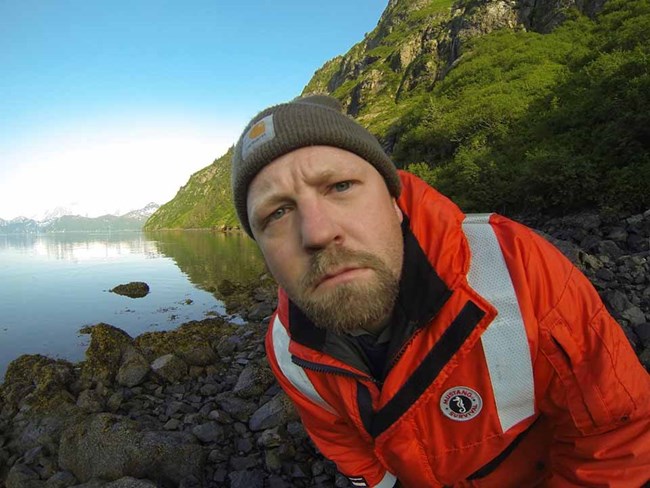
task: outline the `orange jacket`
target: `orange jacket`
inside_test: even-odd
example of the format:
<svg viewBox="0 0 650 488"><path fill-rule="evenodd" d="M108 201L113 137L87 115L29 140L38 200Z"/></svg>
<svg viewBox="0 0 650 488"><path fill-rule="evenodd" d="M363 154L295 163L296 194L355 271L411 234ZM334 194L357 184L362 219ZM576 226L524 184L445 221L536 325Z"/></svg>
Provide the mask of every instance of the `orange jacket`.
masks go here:
<svg viewBox="0 0 650 488"><path fill-rule="evenodd" d="M608 313L588 280L555 248L527 228L498 215L467 218L454 204L412 175L401 172L403 190L398 202L404 213L405 264L394 319L397 324L389 348L391 360L383 384L372 378L354 340L316 328L280 289L278 307L265 338L269 362L279 382L296 405L306 429L317 446L357 486L392 487L398 479L406 487L582 487L586 486L639 487L650 478L650 378L641 366L620 327Z"/></svg>

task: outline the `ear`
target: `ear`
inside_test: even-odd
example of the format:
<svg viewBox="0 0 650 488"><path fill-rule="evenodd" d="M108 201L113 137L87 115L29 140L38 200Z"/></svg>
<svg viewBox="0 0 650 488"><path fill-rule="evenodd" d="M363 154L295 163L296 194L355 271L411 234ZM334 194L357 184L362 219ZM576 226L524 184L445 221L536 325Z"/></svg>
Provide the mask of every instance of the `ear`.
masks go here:
<svg viewBox="0 0 650 488"><path fill-rule="evenodd" d="M392 202L394 209L395 212L399 222L402 223L403 219L403 213L399 206L398 206L397 202L395 198L392 198Z"/></svg>

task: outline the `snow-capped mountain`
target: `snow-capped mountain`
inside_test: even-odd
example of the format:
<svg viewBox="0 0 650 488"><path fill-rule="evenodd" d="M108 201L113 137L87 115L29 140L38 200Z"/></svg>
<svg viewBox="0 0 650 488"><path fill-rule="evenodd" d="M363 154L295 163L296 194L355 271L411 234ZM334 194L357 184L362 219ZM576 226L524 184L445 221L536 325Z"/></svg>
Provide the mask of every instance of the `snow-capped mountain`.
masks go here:
<svg viewBox="0 0 650 488"><path fill-rule="evenodd" d="M63 207L58 207L43 214L43 219L38 221L24 217L18 217L8 221L0 219L0 234L30 234L54 232L75 232L79 231L94 232L129 230L141 230L146 221L157 209L159 205L155 203L149 203L144 208L133 210L122 215L106 215L94 218L85 217L77 215L68 214L64 213L69 210Z"/></svg>

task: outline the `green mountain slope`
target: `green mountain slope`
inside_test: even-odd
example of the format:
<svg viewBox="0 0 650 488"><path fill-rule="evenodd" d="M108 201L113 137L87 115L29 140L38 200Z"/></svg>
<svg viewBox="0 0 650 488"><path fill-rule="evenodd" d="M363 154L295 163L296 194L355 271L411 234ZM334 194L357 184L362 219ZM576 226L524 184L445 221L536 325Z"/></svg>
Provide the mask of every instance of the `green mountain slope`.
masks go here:
<svg viewBox="0 0 650 488"><path fill-rule="evenodd" d="M349 113L378 137L397 165L421 176L469 211L534 212L560 213L582 209L644 210L650 207L650 13L649 0L521 0L509 2L487 0L390 0L376 27L346 53L331 60L315 73L302 93L328 93L338 98ZM218 199L225 219L234 216L229 203ZM184 201L185 208L203 203L178 194L174 200ZM186 222L167 219L163 227L187 227ZM214 225L207 218L192 225L206 227ZM224 185L228 185L229 175L224 167Z"/></svg>
<svg viewBox="0 0 650 488"><path fill-rule="evenodd" d="M207 228L225 230L232 228L238 225L234 208L231 202L232 196L230 181L231 171L230 167L233 148L231 147L226 154L216 160L209 166L193 174L185 186L180 188L175 197L169 202L161 206L147 221L144 230L179 229L190 229Z"/></svg>

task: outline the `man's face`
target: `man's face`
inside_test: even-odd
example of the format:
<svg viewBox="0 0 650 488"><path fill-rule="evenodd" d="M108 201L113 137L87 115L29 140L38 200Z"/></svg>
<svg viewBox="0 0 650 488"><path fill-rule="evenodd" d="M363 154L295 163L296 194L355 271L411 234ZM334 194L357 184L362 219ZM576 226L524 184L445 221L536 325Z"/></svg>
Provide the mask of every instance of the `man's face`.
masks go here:
<svg viewBox="0 0 650 488"><path fill-rule="evenodd" d="M354 153L328 146L312 146L295 150L274 160L257 174L248 189L247 208L252 230L270 271L287 294L316 325L339 332L346 332L359 327L372 331L380 328L388 318L394 306L403 259L403 243L401 229L402 213L391 196L382 177L374 167Z"/></svg>

